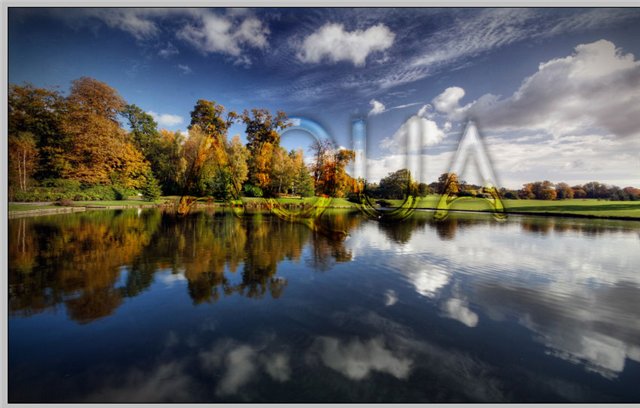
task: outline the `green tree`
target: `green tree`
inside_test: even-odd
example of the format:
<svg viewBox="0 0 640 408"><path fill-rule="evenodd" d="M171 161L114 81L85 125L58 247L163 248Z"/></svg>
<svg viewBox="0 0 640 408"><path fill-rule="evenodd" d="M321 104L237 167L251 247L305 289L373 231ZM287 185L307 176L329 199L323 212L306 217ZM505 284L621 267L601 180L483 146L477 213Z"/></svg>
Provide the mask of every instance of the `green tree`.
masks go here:
<svg viewBox="0 0 640 408"><path fill-rule="evenodd" d="M151 115L150 115L134 104L125 105L122 115L127 119L131 131L130 132L134 145L142 152L146 159L150 161L153 156L153 152L152 145L157 142L159 135L157 124Z"/></svg>
<svg viewBox="0 0 640 408"><path fill-rule="evenodd" d="M145 177L145 182L142 186L141 191L144 199L148 201L155 201L160 197L162 192L160 186L158 182L151 172L150 170Z"/></svg>
<svg viewBox="0 0 640 408"><path fill-rule="evenodd" d="M415 183L411 176L409 169L402 169L389 174L380 180L378 189L381 197L392 199L401 199L410 194L415 193L416 187Z"/></svg>
<svg viewBox="0 0 640 408"><path fill-rule="evenodd" d="M314 181L307 166L304 162L303 150L299 149L288 152L292 162L293 168L292 195L293 194L299 195L303 197L309 197L314 195Z"/></svg>

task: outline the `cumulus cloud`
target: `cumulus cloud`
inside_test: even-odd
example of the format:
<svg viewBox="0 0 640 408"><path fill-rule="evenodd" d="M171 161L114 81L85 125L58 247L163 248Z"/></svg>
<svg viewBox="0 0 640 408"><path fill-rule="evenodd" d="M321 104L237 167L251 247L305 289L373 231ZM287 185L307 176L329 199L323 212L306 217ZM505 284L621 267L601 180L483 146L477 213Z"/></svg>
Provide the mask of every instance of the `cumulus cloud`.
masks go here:
<svg viewBox="0 0 640 408"><path fill-rule="evenodd" d="M453 298L446 301L442 307L442 309L446 316L458 321L469 327L475 327L478 322L478 315L469 309L467 303L459 299Z"/></svg>
<svg viewBox="0 0 640 408"><path fill-rule="evenodd" d="M364 66L367 58L370 54L379 51L383 51L391 47L396 36L385 24L378 24L370 27L365 30L346 31L343 25L338 23L327 23L315 32L306 37L300 46L297 56L300 61L307 63L318 63L325 59L333 63L347 61L358 67Z"/></svg>
<svg viewBox="0 0 640 408"><path fill-rule="evenodd" d="M177 38L185 41L204 54L217 53L234 57L236 62L244 64L250 63L250 59L242 53L245 48L265 49L268 45L269 28L255 17L242 14L224 15L208 12L198 14L196 19L189 22L178 31Z"/></svg>
<svg viewBox="0 0 640 408"><path fill-rule="evenodd" d="M380 147L394 153L400 153L404 152L411 153L419 153L422 148L440 143L446 136L445 132L439 128L436 122L423 116L427 114L428 109L424 105L419 111L417 115L412 116L405 122L401 126L391 137L387 137L381 140Z"/></svg>
<svg viewBox="0 0 640 408"><path fill-rule="evenodd" d="M361 380L367 377L371 372L376 371L389 374L399 379L407 379L411 371L412 360L396 355L386 347L382 338L374 338L364 342L356 338L349 341L344 341L331 337L319 337L316 341L315 346L318 350L323 363L328 367L341 373L352 380Z"/></svg>
<svg viewBox="0 0 640 408"><path fill-rule="evenodd" d="M179 115L167 114L159 114L153 111L148 111L147 113L152 116L155 121L161 126L174 126L183 123L184 119Z"/></svg>
<svg viewBox="0 0 640 408"><path fill-rule="evenodd" d="M416 271L412 271L408 273L408 278L413 284L417 293L426 297L433 298L438 294L440 290L448 284L450 279L450 273L441 267L436 265L433 265L428 268L424 268Z"/></svg>
<svg viewBox="0 0 640 408"><path fill-rule="evenodd" d="M464 89L457 87L448 88L433 101L437 110L458 121L464 116L475 118L484 129L501 130L540 130L554 136L578 134L599 129L622 137L640 134L640 123L637 119L640 115L640 62L631 54L625 54L610 41L600 40L592 43L578 45L572 55L551 60L540 64L537 72L524 80L517 91L506 99L489 93L462 107L459 102L464 95Z"/></svg>
<svg viewBox="0 0 640 408"><path fill-rule="evenodd" d="M372 107L368 115L373 116L384 112L385 110L385 105L382 103L374 99L373 98L370 102L371 107Z"/></svg>

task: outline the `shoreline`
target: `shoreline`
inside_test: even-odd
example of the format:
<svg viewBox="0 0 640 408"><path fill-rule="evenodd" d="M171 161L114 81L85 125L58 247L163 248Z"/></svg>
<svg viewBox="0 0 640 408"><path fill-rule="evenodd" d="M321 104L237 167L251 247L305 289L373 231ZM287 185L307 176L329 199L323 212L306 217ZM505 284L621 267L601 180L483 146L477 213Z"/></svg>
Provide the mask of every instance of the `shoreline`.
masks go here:
<svg viewBox="0 0 640 408"><path fill-rule="evenodd" d="M51 215L103 210L139 209L160 208L175 205L168 202L154 204L148 203L116 205L106 205L98 203L92 204L73 206L62 206L58 208L50 208L50 204L45 204L48 208L36 208L44 205L39 204L19 203L11 203L14 204L24 204L36 206L33 210L8 210L8 218L10 219ZM535 212L512 210L507 209L504 214L509 215L573 218L600 220L640 221L640 217L621 216L611 215L601 215L572 213L552 212L547 211ZM486 210L448 209L452 212L467 213L492 214L492 211ZM229 207L228 203L199 203L196 208ZM326 209L345 209L358 210L355 204L352 206L346 206L342 205L332 206L327 206ZM433 207L419 207L414 210L435 212L437 209Z"/></svg>

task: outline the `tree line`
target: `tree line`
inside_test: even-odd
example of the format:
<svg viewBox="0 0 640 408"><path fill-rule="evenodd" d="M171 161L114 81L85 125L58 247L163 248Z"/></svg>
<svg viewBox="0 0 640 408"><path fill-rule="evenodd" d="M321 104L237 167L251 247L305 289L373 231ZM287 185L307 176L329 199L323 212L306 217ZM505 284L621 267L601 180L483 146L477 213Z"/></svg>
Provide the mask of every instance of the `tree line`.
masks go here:
<svg viewBox="0 0 640 408"><path fill-rule="evenodd" d="M590 198L621 201L633 201L640 200L640 189L630 186L622 188L614 185L608 185L595 181L580 185L571 186L565 182L553 183L546 180L526 183L519 190L515 190L503 188L499 189L500 196L507 199L523 199L554 200ZM409 170L402 169L397 171L390 173L378 183L366 183L366 191L368 195L376 198L401 199L407 195L422 196L445 193L445 189L449 186L449 191L459 196L484 197L487 193L482 186L470 184L463 180L459 180L456 173L444 173L439 176L438 180L431 183L417 183L411 176Z"/></svg>
<svg viewBox="0 0 640 408"><path fill-rule="evenodd" d="M11 85L9 91L8 141L9 153L9 196L11 200L22 201L52 200L64 198L75 200L92 199L120 199L139 192L151 200L163 195L211 196L221 200L242 196L271 197L285 195L305 196L322 195L341 197L351 193L357 184L346 172L346 167L355 157L354 151L338 149L331 142L317 142L312 145L315 162L307 166L301 149L288 151L280 145L280 133L289 126L285 112L272 113L265 109L250 109L238 114L211 100L198 99L191 112L188 134L159 128L152 116L136 105L127 103L116 90L105 83L89 77L83 77L73 81L69 94L65 96L57 90L38 88L30 84ZM229 139L228 130L235 122L244 125L247 143L243 145L238 134Z"/></svg>

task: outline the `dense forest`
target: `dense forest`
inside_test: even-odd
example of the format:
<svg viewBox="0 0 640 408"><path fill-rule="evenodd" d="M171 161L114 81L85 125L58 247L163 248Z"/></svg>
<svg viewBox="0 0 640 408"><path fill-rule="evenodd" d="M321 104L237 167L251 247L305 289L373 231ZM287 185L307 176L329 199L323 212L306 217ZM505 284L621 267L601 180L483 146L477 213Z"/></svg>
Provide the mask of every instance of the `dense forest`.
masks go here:
<svg viewBox="0 0 640 408"><path fill-rule="evenodd" d="M30 84L10 85L8 107L9 197L10 201L115 200L138 194L151 201L162 195L209 197L225 200L242 196L263 197L324 195L331 197L354 197L364 184L367 195L377 198L402 198L408 194L418 196L442 193L446 187L458 196L484 196L482 187L457 180L457 175L445 173L430 184L414 182L408 169L401 169L381 179L379 183L364 183L349 176L345 170L355 157L354 151L338 148L328 141L315 141L312 146L314 161L308 164L303 161L303 150L286 151L280 144L280 134L289 125L285 112L272 113L265 109L254 109L236 113L211 100L198 99L192 109L188 135L159 128L152 116L134 104L128 104L114 88L93 78L84 77L74 80L67 96L56 90L39 88ZM623 200L640 200L640 189L632 187L622 188L594 182L574 186L547 181L526 183L521 190L500 189L502 198L550 200L580 198ZM237 134L230 138L228 132L233 123L245 125L245 145Z"/></svg>
<svg viewBox="0 0 640 408"><path fill-rule="evenodd" d="M280 132L288 126L286 114L280 111L274 114L264 109L254 109L238 114L213 101L199 99L192 110L188 135L159 128L153 117L134 104L129 104L109 85L91 78L84 77L73 81L68 97L55 90L37 88L29 84L9 86L9 198L16 201L85 200L121 199L138 193L151 200L163 195L180 195L205 196L226 199L244 196L272 197L289 194L301 196L325 195L340 198L352 191L356 183L344 170L355 154L351 151L337 148L328 142L317 142L312 147L316 159L310 167L304 163L302 150L286 151L280 144ZM238 135L229 138L228 131L233 123L244 124L247 144L242 144Z"/></svg>

